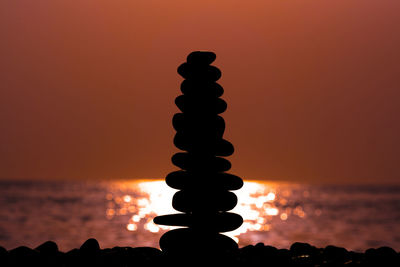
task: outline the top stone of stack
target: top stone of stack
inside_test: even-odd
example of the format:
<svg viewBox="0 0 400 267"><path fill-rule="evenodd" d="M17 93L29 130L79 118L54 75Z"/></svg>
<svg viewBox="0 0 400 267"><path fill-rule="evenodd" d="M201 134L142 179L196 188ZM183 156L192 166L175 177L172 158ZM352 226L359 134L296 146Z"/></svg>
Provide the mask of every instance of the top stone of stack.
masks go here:
<svg viewBox="0 0 400 267"><path fill-rule="evenodd" d="M178 73L184 78L191 81L198 83L208 82L208 83L217 81L221 76L221 71L214 66L210 65L216 58L216 56L213 52L209 52L195 51L188 55L187 62L181 64L178 68Z"/></svg>
<svg viewBox="0 0 400 267"><path fill-rule="evenodd" d="M187 56L187 61L189 64L204 65L210 65L216 58L216 54L212 52L206 51L194 51Z"/></svg>

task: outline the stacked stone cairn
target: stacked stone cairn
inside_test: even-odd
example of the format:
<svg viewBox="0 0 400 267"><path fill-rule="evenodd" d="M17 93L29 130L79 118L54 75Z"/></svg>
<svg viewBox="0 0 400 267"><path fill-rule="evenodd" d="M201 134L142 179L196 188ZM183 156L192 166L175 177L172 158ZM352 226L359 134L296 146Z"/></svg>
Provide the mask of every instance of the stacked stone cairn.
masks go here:
<svg viewBox="0 0 400 267"><path fill-rule="evenodd" d="M184 227L166 232L160 239L160 247L164 252L174 254L189 253L195 251L213 251L219 253L225 251L231 251L238 248L236 242L227 236L220 233L236 230L244 221L240 215L228 212L236 206L238 197L230 190L237 190L243 186L243 180L239 177L225 172L231 168L230 162L224 158L233 154L234 150L233 145L223 138L225 127L225 120L219 115L227 109L227 103L219 97L223 94L223 88L216 82L221 76L220 70L214 66L209 65L216 59L215 53L195 51L188 55L187 62L178 67L178 73L185 79L181 85L182 94L175 99L176 106L183 112L173 115L173 127L177 132L174 138L174 143L177 148L186 152L175 153L172 158L172 163L183 170L175 171L167 175L166 182L168 186L179 190L173 197L172 204L174 209L182 213L159 216L154 219L155 224Z"/></svg>

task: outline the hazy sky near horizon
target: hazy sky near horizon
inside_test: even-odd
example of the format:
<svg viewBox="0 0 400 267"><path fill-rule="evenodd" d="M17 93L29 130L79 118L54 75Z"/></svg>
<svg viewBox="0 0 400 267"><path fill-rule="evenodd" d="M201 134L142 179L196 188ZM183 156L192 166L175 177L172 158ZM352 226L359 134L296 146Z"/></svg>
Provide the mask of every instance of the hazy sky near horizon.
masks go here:
<svg viewBox="0 0 400 267"><path fill-rule="evenodd" d="M192 50L212 50L218 55L214 65L222 70L222 78L218 81L224 88L228 109L223 115L227 126L225 137L235 145L235 154L229 158L232 164L231 172L247 179L267 179L311 182L400 183L400 15L400 0L250 0L246 1L216 0L169 1L153 0L11 1L0 1L0 178L82 179L87 178L162 178L175 168L169 160L176 150L172 142L174 132L171 122L173 114L179 111L174 104L182 79L175 70Z"/></svg>

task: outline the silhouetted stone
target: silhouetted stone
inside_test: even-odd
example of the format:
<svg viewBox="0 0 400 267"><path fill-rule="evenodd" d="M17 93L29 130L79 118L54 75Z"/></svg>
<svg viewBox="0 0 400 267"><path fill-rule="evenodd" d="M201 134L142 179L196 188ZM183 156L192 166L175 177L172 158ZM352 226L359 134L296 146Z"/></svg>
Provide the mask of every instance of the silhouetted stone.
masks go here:
<svg viewBox="0 0 400 267"><path fill-rule="evenodd" d="M55 255L59 252L58 247L56 243L52 241L47 241L45 242L34 249L38 251L42 254L49 255Z"/></svg>
<svg viewBox="0 0 400 267"><path fill-rule="evenodd" d="M349 260L349 254L347 250L341 247L338 247L330 245L324 249L323 255L324 253L324 258L331 262L336 263L343 263Z"/></svg>
<svg viewBox="0 0 400 267"><path fill-rule="evenodd" d="M226 173L217 173L210 175L198 175L190 173L186 171L176 171L167 175L165 179L168 186L177 189L187 189L203 187L206 185L213 188L217 189L228 190L236 190L240 189L243 185L243 180L239 177L235 175Z"/></svg>
<svg viewBox="0 0 400 267"><path fill-rule="evenodd" d="M195 142L192 142L193 139L181 132L178 132L175 136L173 141L175 146L180 149L186 151L190 152L195 153L207 154L215 156L224 156L224 157L232 155L234 151L233 145L227 140L214 138L210 140L203 137L203 139Z"/></svg>
<svg viewBox="0 0 400 267"><path fill-rule="evenodd" d="M225 122L223 118L219 116L207 116L203 117L199 115L197 118L192 115L189 115L181 113L176 113L173 117L172 123L174 128L178 133L182 133L188 136L194 143L200 142L206 137L211 137L215 140L222 137L225 129Z"/></svg>
<svg viewBox="0 0 400 267"><path fill-rule="evenodd" d="M181 92L185 95L196 97L200 97L201 98L210 96L219 97L223 95L224 91L222 87L222 86L215 82L209 81L194 81L184 80L181 85Z"/></svg>
<svg viewBox="0 0 400 267"><path fill-rule="evenodd" d="M187 57L187 62L179 66L177 72L186 79L181 83L181 90L183 94L175 99L175 103L182 112L174 115L172 122L174 128L177 132L174 138L174 146L188 153L176 153L171 159L173 164L186 171L171 172L165 179L169 186L182 190L175 193L172 203L174 209L186 213L162 216L154 218L154 223L175 226L182 226L187 228L170 231L164 234L160 240L160 246L162 250L175 255L196 254L199 258L200 252L206 250L215 256L225 254L221 252L237 249L237 245L231 238L217 233L236 230L243 222L242 216L225 212L234 208L238 202L235 194L227 190L238 190L244 183L239 177L223 173L231 168L231 163L226 159L219 156L230 156L234 151L233 146L229 141L222 139L225 128L225 121L219 114L225 111L227 107L226 102L218 97L224 93L221 86L215 82L222 76L219 69L210 65L215 59L215 53L195 51Z"/></svg>
<svg viewBox="0 0 400 267"><path fill-rule="evenodd" d="M80 250L81 252L90 254L97 253L100 251L100 247L98 241L92 237L84 242L80 248Z"/></svg>
<svg viewBox="0 0 400 267"><path fill-rule="evenodd" d="M390 247L384 246L376 249L376 253L383 256L383 257L390 258L394 258L398 255L394 249Z"/></svg>
<svg viewBox="0 0 400 267"><path fill-rule="evenodd" d="M202 251L229 250L234 250L239 248L235 241L225 235L213 233L196 232L189 228L185 228L183 229L175 229L168 232L163 235L160 239L160 246L162 250L167 253L192 254L197 253ZM209 242L212 240L212 243Z"/></svg>
<svg viewBox="0 0 400 267"><path fill-rule="evenodd" d="M237 198L235 194L231 192L227 191L213 191L208 192L207 197L203 199L203 195L196 190L192 189L193 190L184 190L176 192L173 197L172 204L173 208L179 211L184 212L202 211L207 210L211 212L222 211L228 211L232 209L236 206L237 202Z"/></svg>
<svg viewBox="0 0 400 267"><path fill-rule="evenodd" d="M298 256L305 255L310 255L314 254L316 248L307 243L296 242L292 244L290 248L290 252L294 255Z"/></svg>
<svg viewBox="0 0 400 267"><path fill-rule="evenodd" d="M204 218L197 218L191 214L173 214L169 215L159 216L154 219L154 222L158 224L173 226L184 226L192 228L205 228L213 230L216 232L228 232L237 229L243 222L242 216L232 213L222 212L217 214L212 214Z"/></svg>
<svg viewBox="0 0 400 267"><path fill-rule="evenodd" d="M219 69L213 66L195 65L196 64L182 63L178 68L178 73L183 77L186 79L191 80L196 80L194 81L201 80L216 81L221 77L221 73Z"/></svg>
<svg viewBox="0 0 400 267"><path fill-rule="evenodd" d="M175 99L175 103L178 108L183 112L187 113L188 114L196 114L201 110L202 112L206 112L214 114L219 114L224 112L227 108L227 104L224 100L219 98L203 99L200 102L197 98L193 97L189 97L184 95L180 95ZM208 107L205 110L204 107Z"/></svg>
<svg viewBox="0 0 400 267"><path fill-rule="evenodd" d="M195 171L199 171L206 172L204 171L220 172L228 171L231 167L231 163L227 160L223 158L217 157L197 157L192 154L188 153L175 153L172 158L172 163L180 168L186 170Z"/></svg>
<svg viewBox="0 0 400 267"><path fill-rule="evenodd" d="M215 61L216 57L215 53L207 51L194 51L187 56L187 62L196 65L208 65Z"/></svg>
<svg viewBox="0 0 400 267"><path fill-rule="evenodd" d="M365 251L365 256L367 264L367 266L387 266L389 267L400 266L400 257L398 253L391 248L389 247L381 247L377 249L372 248Z"/></svg>

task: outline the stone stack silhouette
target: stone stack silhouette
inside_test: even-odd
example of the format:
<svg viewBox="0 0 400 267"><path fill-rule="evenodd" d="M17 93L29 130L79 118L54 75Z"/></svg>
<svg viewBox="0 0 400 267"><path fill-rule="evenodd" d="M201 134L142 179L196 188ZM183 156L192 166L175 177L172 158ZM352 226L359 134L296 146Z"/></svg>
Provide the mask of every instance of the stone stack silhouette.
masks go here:
<svg viewBox="0 0 400 267"><path fill-rule="evenodd" d="M177 148L186 152L176 153L172 158L172 163L182 169L168 174L166 178L167 185L179 190L174 196L172 202L173 208L183 213L159 216L154 219L155 224L185 227L166 232L160 239L160 246L163 251L169 253L188 253L201 250L218 252L232 250L238 247L236 242L230 238L219 233L236 230L243 222L242 216L227 212L235 207L237 203L237 196L229 190L236 190L242 188L243 180L237 176L226 173L231 167L230 161L222 157L233 155L234 150L233 145L223 138L225 127L225 120L219 115L227 109L227 103L219 97L223 94L223 88L216 82L221 76L220 70L214 66L209 65L216 59L215 53L196 51L188 55L187 61L178 67L178 73L185 79L181 85L182 94L175 99L175 103L182 112L174 115L173 120L173 127L177 132L174 138L174 143Z"/></svg>

